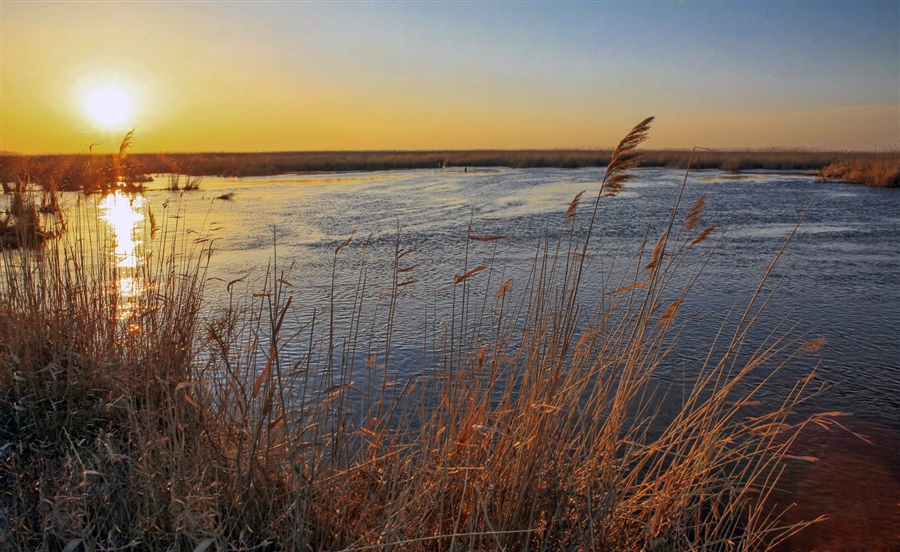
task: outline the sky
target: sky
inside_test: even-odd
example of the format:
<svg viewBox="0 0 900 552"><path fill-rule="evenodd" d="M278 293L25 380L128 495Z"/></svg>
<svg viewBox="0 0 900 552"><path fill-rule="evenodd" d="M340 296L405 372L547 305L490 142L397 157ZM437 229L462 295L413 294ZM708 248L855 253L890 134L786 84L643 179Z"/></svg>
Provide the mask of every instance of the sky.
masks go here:
<svg viewBox="0 0 900 552"><path fill-rule="evenodd" d="M860 2L741 1L423 2L25 1L0 0L0 150L27 153L66 153L115 150L127 130L135 129L133 151L409 150L453 149L610 148L634 125L649 115L657 117L646 147L871 149L900 148L900 1Z"/></svg>

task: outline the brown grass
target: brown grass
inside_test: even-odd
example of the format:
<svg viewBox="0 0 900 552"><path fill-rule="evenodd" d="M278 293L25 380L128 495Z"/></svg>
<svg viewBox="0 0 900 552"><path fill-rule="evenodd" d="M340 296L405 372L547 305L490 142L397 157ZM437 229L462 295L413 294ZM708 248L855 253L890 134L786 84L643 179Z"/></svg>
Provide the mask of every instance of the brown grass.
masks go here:
<svg viewBox="0 0 900 552"><path fill-rule="evenodd" d="M26 185L37 185L47 191L81 191L87 193L107 193L114 190L124 190L130 192L141 191L143 183L148 181L147 173L143 169L140 159L129 152L134 140L134 129L123 137L117 153L104 155L98 154L91 154L28 156L7 152L0 152L0 175L4 191L10 191L10 182L20 182Z"/></svg>
<svg viewBox="0 0 900 552"><path fill-rule="evenodd" d="M871 159L863 157L832 163L819 170L817 174L819 181L824 182L831 180L836 180L869 185L879 187L900 187L900 155L892 158Z"/></svg>
<svg viewBox="0 0 900 552"><path fill-rule="evenodd" d="M214 176L239 177L322 171L363 171L407 169L482 167L540 168L547 167L569 168L606 167L612 158L613 150L562 150L391 151L270 152L252 153L161 153L129 154L125 163L117 165L117 155L57 155L25 156L6 153L0 156L0 174L27 174L31 182L42 185L52 182L61 190L115 190L117 181L134 190L152 174L172 173L190 176ZM832 152L787 149L782 150L718 151L695 151L683 150L655 150L643 151L642 166L686 169L689 163L693 169L717 169L734 172L757 169L816 171L830 165L863 162L877 165L897 162L897 152Z"/></svg>
<svg viewBox="0 0 900 552"><path fill-rule="evenodd" d="M631 275L592 307L582 305L578 285L592 267L585 250L589 237L574 207L561 239L538 243L530 278L503 281L493 262L466 262L455 278L453 311L424 329L421 371L399 364L392 349L395 314L415 281L415 254L397 233L390 290L373 292L363 263L346 328L336 322L334 300L329 313L298 313L293 304L291 274L274 259L259 289L239 280L228 284L228 302L201 317L208 251L169 215L138 270L126 273L109 258L103 236L80 240L62 238L44 253L5 251L0 268L0 548L17 549L93 548L287 550L630 550L762 550L798 527L783 527L760 506L777 480L792 406L810 392L811 376L786 392L783 407L750 415L746 407L769 378L751 375L776 371L800 345L786 336L748 344L748 330L769 298L757 290L739 319L722 325L721 345L711 349L672 420L657 419L653 381L682 325L677 309L712 257L709 247L696 248L701 202L687 214L674 207L649 264L643 248L627 270ZM494 256L499 241L464 240L468 259ZM334 262L362 255L368 245L348 240L335 249ZM146 292L126 301L116 290L123 277L135 277ZM633 146L620 149L622 162L606 172L609 179L629 168ZM301 328L288 334L283 323L290 316Z"/></svg>
<svg viewBox="0 0 900 552"><path fill-rule="evenodd" d="M54 231L45 227L49 221L43 220L53 218L52 222L60 232L65 229L65 221L58 203L58 195L55 189L44 190L41 196L41 203L39 207L35 193L29 191L27 185L21 180L17 180L7 193L9 199L6 212L0 216L0 249L16 249L24 247L37 247L54 236Z"/></svg>
<svg viewBox="0 0 900 552"><path fill-rule="evenodd" d="M168 177L168 182L167 189L171 191L194 191L199 190L202 183L202 177L192 177L188 176L184 177L177 173L170 173Z"/></svg>

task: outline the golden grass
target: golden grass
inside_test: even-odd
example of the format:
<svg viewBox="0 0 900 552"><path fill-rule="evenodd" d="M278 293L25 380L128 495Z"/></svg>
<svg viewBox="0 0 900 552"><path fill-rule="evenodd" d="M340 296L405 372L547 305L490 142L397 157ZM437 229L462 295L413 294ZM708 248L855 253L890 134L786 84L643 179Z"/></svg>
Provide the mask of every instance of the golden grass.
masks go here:
<svg viewBox="0 0 900 552"><path fill-rule="evenodd" d="M751 416L747 408L770 377L752 378L760 369L771 375L801 344L776 335L762 343L747 343L748 331L770 297L757 290L738 319L726 325L672 420L657 419L653 380L679 330L678 308L711 258L710 229L700 230L701 200L686 214L675 205L652 253L640 250L628 269L630 275L592 307L582 305L578 286L592 269L587 242L604 238L593 214L579 226L578 200L559 221L567 226L559 241L540 240L529 278L504 281L494 263L461 266L453 282L453 311L425 329L421 371L398 363L392 349L395 314L415 281L415 264L398 231L390 291L371 295L366 265L361 265L346 328L336 322L334 300L329 313L297 313L292 304L290 274L273 259L261 291L240 293L241 280L228 284L229 302L201 317L208 242L191 239L176 217L167 216L139 270L126 274L108 257L103 237L69 241L66 234L45 251L5 251L0 268L0 548L17 549L95 548L285 550L736 550L764 549L798 527L782 527L761 506L778 478L792 406L810 392L810 376L785 393L783 406ZM624 181L649 119L617 151L595 201ZM468 258L495 254L498 241L464 240ZM334 250L334 263L365 251L369 243L347 240ZM145 292L128 301L116 291L123 277L135 277ZM294 334L284 330L287 316L302 322ZM288 344L303 344L300 355L285 353ZM364 306L374 301L377 321Z"/></svg>
<svg viewBox="0 0 900 552"><path fill-rule="evenodd" d="M131 192L141 191L142 184L150 178L143 172L140 160L129 153L134 137L134 130L130 130L123 138L117 153L105 155L86 154L64 155L26 156L8 152L0 152L0 181L5 192L11 191L11 183L18 182L26 186L32 184L37 185L47 191L81 191L85 193L107 193L114 190L123 190Z"/></svg>
<svg viewBox="0 0 900 552"><path fill-rule="evenodd" d="M194 191L199 190L202 183L202 177L193 177L185 176L175 173L169 173L168 180L167 189L171 191Z"/></svg>
<svg viewBox="0 0 900 552"><path fill-rule="evenodd" d="M22 247L38 247L53 236L53 232L45 227L44 214L54 217L58 226L64 227L64 218L58 203L58 196L56 190L52 188L41 193L41 206L38 205L35 193L29 193L27 185L20 180L10 186L8 208L0 220L0 249L8 248L15 249Z"/></svg>
<svg viewBox="0 0 900 552"><path fill-rule="evenodd" d="M900 187L900 156L895 155L891 158L871 159L863 157L832 163L821 169L817 173L819 181L824 182L831 180L836 180L869 185L879 187Z"/></svg>
<svg viewBox="0 0 900 552"><path fill-rule="evenodd" d="M392 151L272 152L250 153L161 153L127 154L127 162L120 162L118 155L93 155L89 154L26 156L7 153L0 155L0 174L7 181L14 175L24 176L31 182L44 186L53 185L62 190L109 190L121 186L135 191L152 174L168 173L195 176L215 176L238 177L321 171L363 171L407 169L482 167L540 168L547 167L571 168L608 166L613 154L612 150L561 150ZM661 150L643 151L642 166L686 169L689 165L695 169L717 169L735 172L753 169L818 171L826 166L862 162L874 164L897 163L897 152L831 152L788 149L784 150L718 151Z"/></svg>

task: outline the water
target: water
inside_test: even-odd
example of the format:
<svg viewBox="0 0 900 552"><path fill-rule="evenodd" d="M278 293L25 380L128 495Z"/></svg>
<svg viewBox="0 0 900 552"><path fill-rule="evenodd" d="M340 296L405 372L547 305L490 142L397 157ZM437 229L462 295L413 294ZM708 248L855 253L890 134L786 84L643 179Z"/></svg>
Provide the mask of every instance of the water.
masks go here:
<svg viewBox="0 0 900 552"><path fill-rule="evenodd" d="M367 266L368 309L386 308L377 298L390 289L394 247L410 251L401 261L412 281L399 301L390 369L401 379L422 371L422 333L447 313L453 300L453 276L482 265L493 267L472 278L474 294L492 293L509 276L520 290L542 235L555 242L571 199L586 189L575 227L583 227L604 173L601 169L503 169L481 170L426 170L365 173L293 175L241 179L205 178L201 191L183 194L150 188L140 199L113 196L91 205L117 236L122 267L134 264L129 248L139 241L140 232L129 234L128 227L146 225L142 212L148 207L161 226L177 224L191 238L210 237L213 249L206 299L211 306L227 301L229 281L246 293L261 292L266 271L274 260L285 273L295 309L282 331L287 336L309 322L314 308L321 318L331 306L333 267L336 333L349 335L348 313L354 302L360 267ZM683 202L684 212L701 194L707 194L703 225L719 225L726 233L678 316L687 323L657 382L671 394L662 415L679 408L679 390L696 370L730 309L743 307L799 220L803 219L771 275L781 285L758 322L749 342L761 342L773 328L792 329L799 342L824 337L824 345L814 353L801 355L787 363L760 400L776 408L791 385L817 365L819 377L834 386L801 408L805 413L839 411L853 414L852 427L872 435L890 435L882 442L900 443L900 336L900 191L837 183L821 184L808 175L759 172L735 176L710 170L690 174ZM646 236L650 248L668 220L684 172L644 168L619 196L600 201L590 252L594 257L582 286L582 303L590 305L606 290L617 288L624 270ZM890 447L861 450L861 441L828 435L803 444L835 458L862 458L888 467L886 473L900 473ZM823 484L812 471L791 480L818 489ZM285 355L302 358L306 343L289 343ZM509 237L486 243L466 239L469 235ZM333 265L336 247L351 236L355 237ZM873 487L875 493L898 481L889 477ZM869 494L863 500L871 504L885 498ZM818 450L836 441L836 453ZM847 510L844 496L832 507ZM63 204L74 205L75 195L63 197ZM232 193L231 200L214 199ZM609 269L615 256L618 268Z"/></svg>
<svg viewBox="0 0 900 552"><path fill-rule="evenodd" d="M525 278L541 235L558 236L569 201L579 192L587 190L579 210L583 224L603 175L600 169L493 169L471 171L427 170L366 173L295 175L239 179L205 178L202 191L182 195L162 190L145 192L144 200L158 216L167 200L169 217L181 209L181 225L214 237L214 252L207 297L212 304L225 298L226 283L249 275L247 282L260 281L273 257L284 270L292 264L290 292L299 312L328 311L334 249L352 234L355 240L338 255L336 295L339 326L342 309L353 298L360 262L369 265L370 290L389 290L392 255L399 229L401 247L415 250L403 260L418 266L408 274L418 281L400 303L395 338L400 372L419 369L424 309L449 305L453 276L480 265L494 266L494 287L507 277ZM896 277L900 263L900 192L854 185L815 183L813 178L802 174L752 173L735 177L714 171L691 174L683 202L687 207L702 194L707 194L704 223L725 227L725 236L685 306L684 315L694 318L681 335L677 361L682 368L703 356L726 311L745 302L798 221L807 213L773 273L778 278L791 266L758 326L763 334L785 318L810 338L825 338L825 345L816 353L789 364L782 376L786 386L793 376L801 377L818 361L820 377L836 385L812 405L817 409L850 412L860 420L900 429L900 290ZM584 286L584 303L596 298L614 253L622 265L637 250L646 232L652 243L668 219L683 172L643 168L620 196L601 200L591 251L596 257ZM469 222L473 236L507 235L506 239L485 243L469 240L468 266L465 259ZM660 377L674 382L683 375L673 372ZM231 201L212 198L234 192Z"/></svg>

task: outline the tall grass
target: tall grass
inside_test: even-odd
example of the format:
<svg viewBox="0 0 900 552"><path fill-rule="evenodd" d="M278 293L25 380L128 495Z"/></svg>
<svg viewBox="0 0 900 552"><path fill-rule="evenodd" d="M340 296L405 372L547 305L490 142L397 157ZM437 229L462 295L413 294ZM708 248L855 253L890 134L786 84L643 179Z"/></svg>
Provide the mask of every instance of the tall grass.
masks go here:
<svg viewBox="0 0 900 552"><path fill-rule="evenodd" d="M151 180L144 168L140 158L130 153L134 137L134 130L130 130L123 138L116 153L110 154L81 154L29 156L8 152L0 152L0 179L6 192L12 191L9 183L20 182L26 186L32 184L41 187L46 191L80 191L86 193L106 193L117 190L132 192L141 192L143 183Z"/></svg>
<svg viewBox="0 0 900 552"><path fill-rule="evenodd" d="M581 283L597 276L589 245L604 238L596 206L628 181L651 120L636 127L616 150L589 216L577 197L560 221L566 230L555 240L545 237L537 244L529 278L519 281L504 277L499 263L474 264L478 251L496 249L503 236L470 236L465 264L453 280L453 307L424 328L420 367L409 366L393 349L396 315L416 281L415 254L397 233L389 290L372 290L367 265L361 263L346 318L336 316L334 299L328 312L300 313L293 306L291 272L275 255L262 283L230 282L227 303L205 312L202 305L210 243L188 234L177 216L168 216L137 269L125 273L108 254L101 232L71 232L45 250L3 253L0 292L0 547L22 549L94 548L332 550L749 550L765 548L799 527L781 527L762 505L779 475L791 407L811 390L812 376L798 382L774 411L750 413L755 395L798 345L792 338L774 335L761 343L748 343L749 331L769 297L762 285L733 323L725 324L674 418L658 418L653 382L683 324L678 312L716 246L716 228L702 226L703 197L686 209L676 202L664 230L628 261L628 279L607 287L596 304L584 304ZM351 237L334 250L334 268L370 245ZM134 277L142 293L123 298L119 282Z"/></svg>
<svg viewBox="0 0 900 552"><path fill-rule="evenodd" d="M54 236L54 230L50 228L42 215L46 214L53 217L55 225L60 229L65 229L65 219L58 203L58 193L52 186L42 192L40 206L34 190L30 190L25 180L17 178L6 193L8 195L7 208L0 219L0 249L8 248L15 249L22 247L34 247L39 246Z"/></svg>
<svg viewBox="0 0 900 552"><path fill-rule="evenodd" d="M388 151L278 152L243 153L175 153L135 154L134 159L146 172L163 173L177 170L194 175L249 176L268 175L295 172L484 167L536 168L555 167L562 168L607 167L614 150L557 150ZM774 170L818 170L830 164L862 159L878 162L897 159L897 152L852 152L786 149L728 150L706 151L674 150L647 150L641 163L645 166L686 169L690 160L692 168L734 171L761 169Z"/></svg>
<svg viewBox="0 0 900 552"><path fill-rule="evenodd" d="M830 164L817 172L819 182L825 182L832 180L836 180L864 184L879 187L900 187L900 155L892 158L878 159L868 159L864 157L854 158Z"/></svg>
<svg viewBox="0 0 900 552"><path fill-rule="evenodd" d="M202 183L202 177L186 177L182 178L182 175L175 173L171 173L168 177L167 189L171 191L194 191L199 190Z"/></svg>

